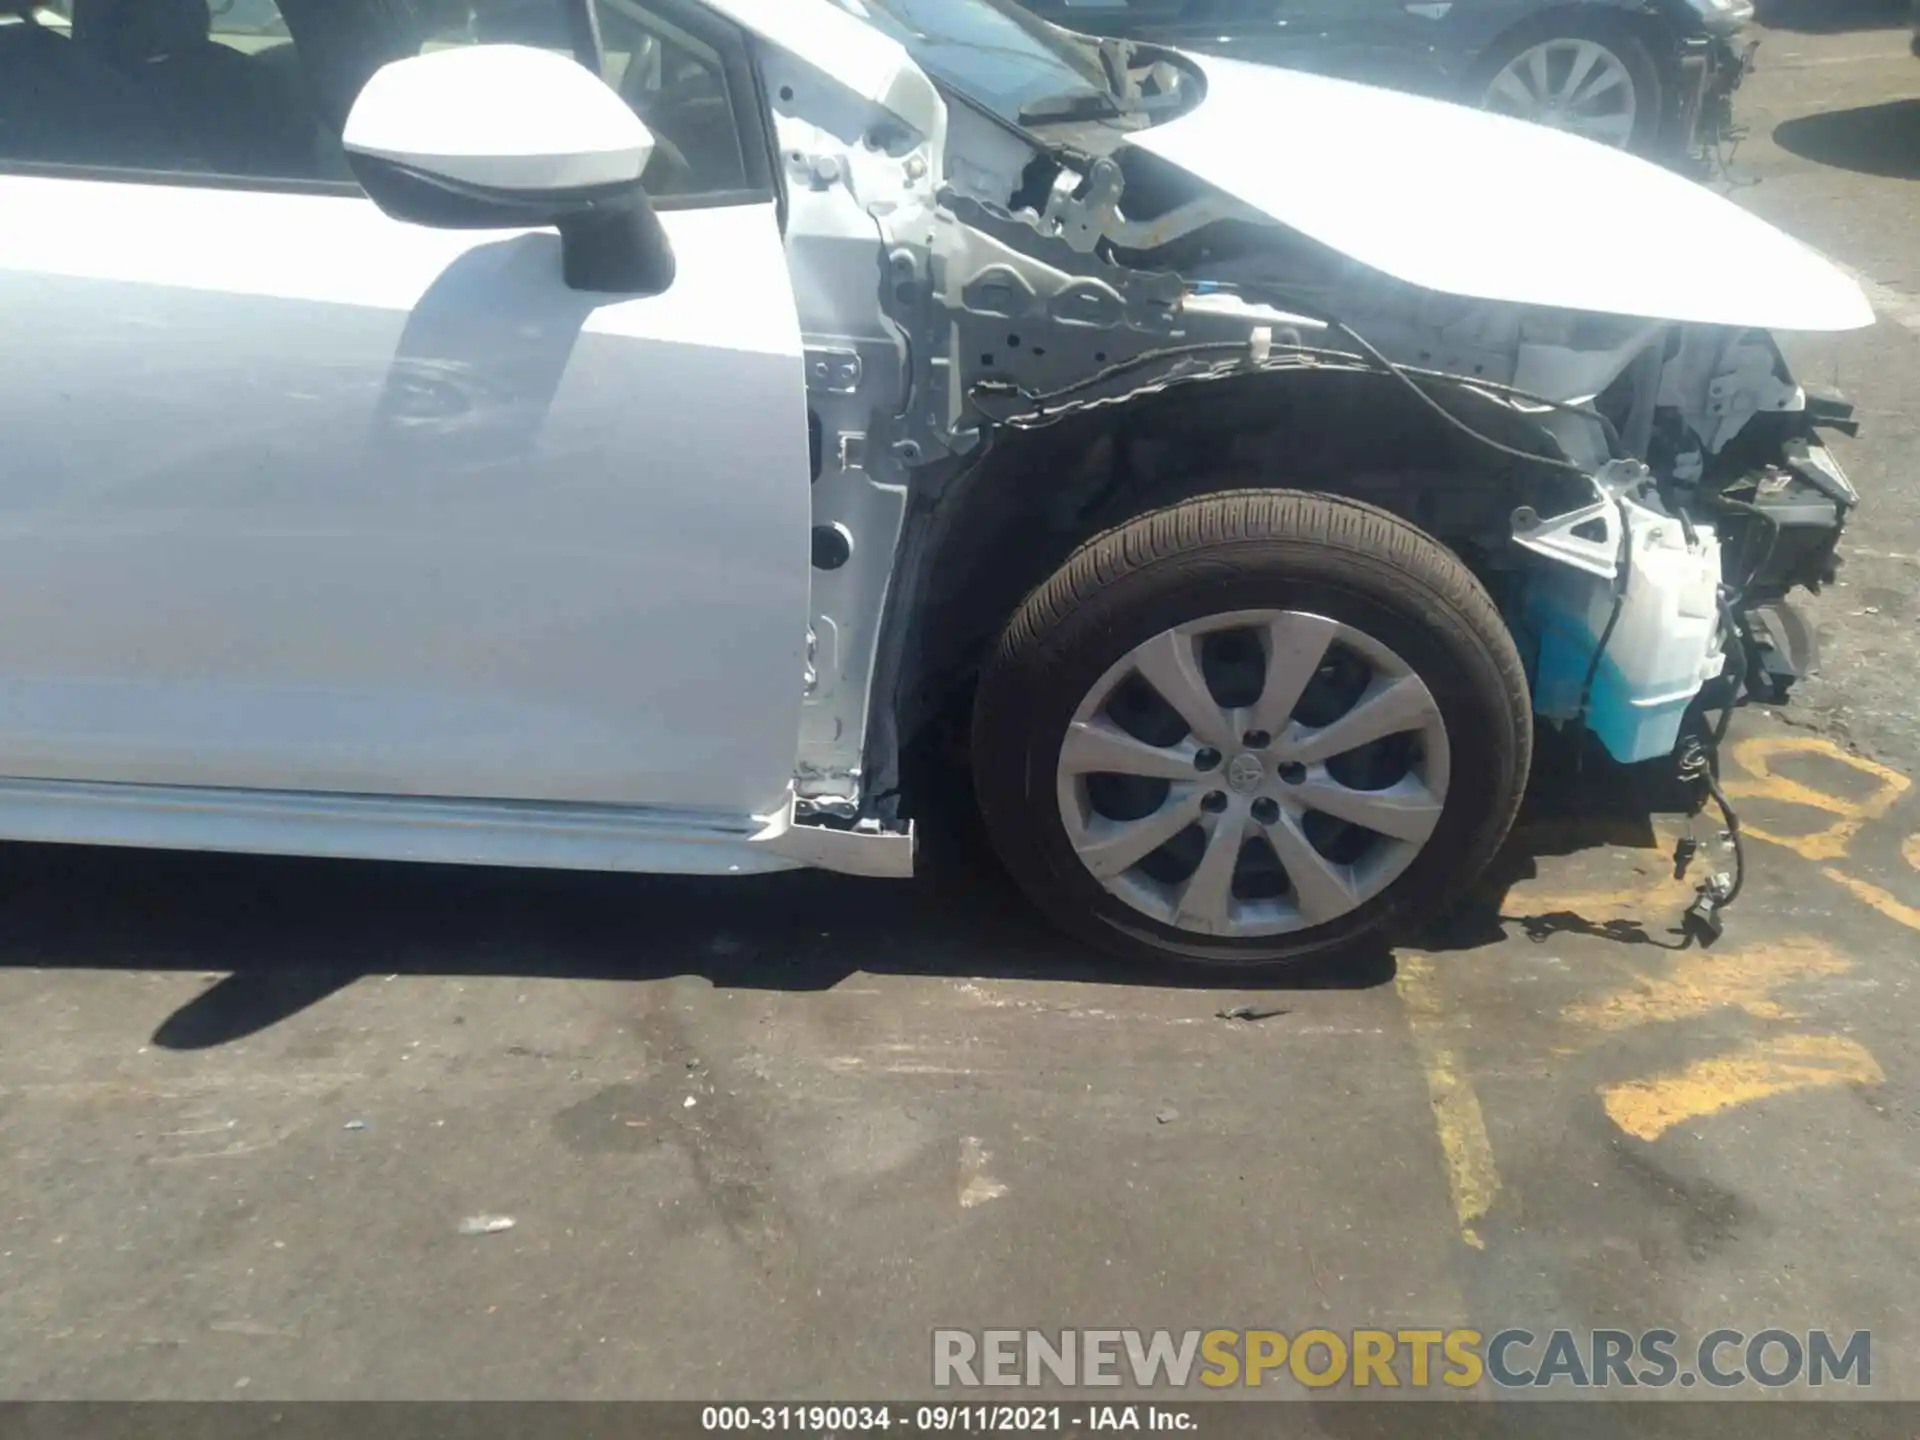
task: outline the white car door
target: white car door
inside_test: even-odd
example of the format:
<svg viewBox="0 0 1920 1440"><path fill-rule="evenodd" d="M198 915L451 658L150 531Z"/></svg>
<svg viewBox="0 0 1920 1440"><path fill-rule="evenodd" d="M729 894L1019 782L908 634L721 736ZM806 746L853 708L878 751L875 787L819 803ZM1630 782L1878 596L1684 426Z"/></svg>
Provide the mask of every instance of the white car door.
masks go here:
<svg viewBox="0 0 1920 1440"><path fill-rule="evenodd" d="M711 14L674 0L600 0L607 74L663 142L645 177L678 260L671 287L644 299L569 290L556 233L436 230L390 220L350 183L337 140L352 93L386 59L493 36L466 6L457 29L425 20L432 7L389 0L283 0L290 45L254 16L229 36L203 0L73 0L71 29L45 11L0 26L0 775L35 779L608 803L744 815L777 809L792 777L808 617L809 449L800 335L782 246L766 131L741 38ZM481 0L500 39L568 44L565 0Z"/></svg>

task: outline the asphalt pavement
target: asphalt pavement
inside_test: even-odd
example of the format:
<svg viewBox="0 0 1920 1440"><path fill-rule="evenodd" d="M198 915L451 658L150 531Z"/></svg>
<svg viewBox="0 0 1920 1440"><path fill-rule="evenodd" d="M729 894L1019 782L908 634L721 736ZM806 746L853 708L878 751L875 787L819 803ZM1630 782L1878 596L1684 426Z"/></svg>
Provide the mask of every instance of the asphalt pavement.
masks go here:
<svg viewBox="0 0 1920 1440"><path fill-rule="evenodd" d="M1751 132L1731 162L1739 199L1858 273L1884 317L1871 332L1788 342L1801 373L1855 401L1863 431L1837 448L1865 495L1841 582L1813 603L1826 663L1789 712L1742 714L1726 772L1749 831L1749 889L1713 950L1679 949L1671 929L1690 894L1667 862L1676 822L1640 809L1612 777L1555 768L1479 901L1417 948L1255 992L1111 971L1043 931L1002 883L957 852L913 884L796 875L717 883L25 847L0 850L0 1398L864 1398L926 1394L934 1328L1534 1328L1871 1330L1874 1395L1920 1399L1920 1061L1912 971L1920 952L1920 699L1914 646L1920 586L1920 68L1893 11L1833 2L1769 31L1740 110Z"/></svg>

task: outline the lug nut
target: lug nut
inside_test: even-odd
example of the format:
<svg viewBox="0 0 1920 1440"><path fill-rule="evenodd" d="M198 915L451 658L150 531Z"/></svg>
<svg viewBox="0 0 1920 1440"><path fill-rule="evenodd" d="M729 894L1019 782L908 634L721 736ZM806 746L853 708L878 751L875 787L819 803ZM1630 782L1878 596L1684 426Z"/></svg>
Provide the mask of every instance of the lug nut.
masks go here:
<svg viewBox="0 0 1920 1440"><path fill-rule="evenodd" d="M1218 750L1211 747L1202 747L1195 753L1194 764L1196 769L1203 772L1214 770L1222 763L1222 755Z"/></svg>
<svg viewBox="0 0 1920 1440"><path fill-rule="evenodd" d="M1255 800L1251 807L1252 816L1258 822L1264 825L1271 825L1277 821L1280 813L1278 804L1272 798L1262 797Z"/></svg>
<svg viewBox="0 0 1920 1440"><path fill-rule="evenodd" d="M1259 750L1268 748L1272 742L1272 737L1268 732L1261 730L1250 730L1243 735L1243 744L1248 749Z"/></svg>
<svg viewBox="0 0 1920 1440"><path fill-rule="evenodd" d="M1210 791L1201 799L1201 808L1210 813L1218 813L1226 809L1228 802L1228 797L1224 792L1216 791Z"/></svg>
<svg viewBox="0 0 1920 1440"><path fill-rule="evenodd" d="M1290 785L1297 785L1303 783L1306 777L1306 765L1296 762L1289 762L1278 767L1278 774L1281 780Z"/></svg>

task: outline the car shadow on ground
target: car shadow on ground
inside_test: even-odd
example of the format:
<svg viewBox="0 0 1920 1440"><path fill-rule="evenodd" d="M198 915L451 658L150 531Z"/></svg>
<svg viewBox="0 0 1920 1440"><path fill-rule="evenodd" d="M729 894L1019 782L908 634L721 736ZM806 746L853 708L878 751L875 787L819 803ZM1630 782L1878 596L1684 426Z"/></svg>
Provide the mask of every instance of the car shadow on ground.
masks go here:
<svg viewBox="0 0 1920 1440"><path fill-rule="evenodd" d="M1421 949L1435 953L1466 951L1500 943L1517 935L1539 943L1558 935L1586 936L1626 945L1678 950L1689 945L1677 914L1596 919L1555 901L1553 909L1531 910L1516 898L1515 887L1540 878L1540 862L1618 847L1641 853L1659 850L1663 842L1654 822L1659 815L1683 815L1689 804L1668 760L1624 768L1609 761L1589 737L1570 738L1544 731L1537 738L1533 770L1522 811L1509 838L1474 889L1420 937ZM1698 829L1702 836L1718 829L1702 820ZM1662 853L1657 864L1667 866L1673 857Z"/></svg>
<svg viewBox="0 0 1920 1440"><path fill-rule="evenodd" d="M1299 966L1273 978L1124 966L1061 937L1038 920L968 826L948 821L924 836L922 877L907 884L798 872L743 879L610 875L29 845L5 846L8 899L0 911L0 965L16 968L194 971L225 975L163 1021L151 1039L165 1049L200 1050L252 1036L368 975L407 974L625 980L697 974L716 987L823 991L861 973L1248 990L1360 989L1392 983L1396 964L1388 951ZM1646 844L1650 831L1613 767L1588 764L1543 745L1525 822L1476 895L1421 941L1424 950L1469 949L1502 939L1516 924L1578 929L1580 917L1501 918L1500 896L1545 854L1613 843Z"/></svg>
<svg viewBox="0 0 1920 1440"><path fill-rule="evenodd" d="M1908 0L1757 0L1756 18L1765 28L1813 34L1831 34L1864 30L1904 28L1909 22Z"/></svg>
<svg viewBox="0 0 1920 1440"><path fill-rule="evenodd" d="M1815 163L1862 174L1905 180L1920 180L1920 97L1798 117L1779 124L1773 132L1773 141L1788 152ZM1920 84L1920 71L1916 71L1916 84Z"/></svg>

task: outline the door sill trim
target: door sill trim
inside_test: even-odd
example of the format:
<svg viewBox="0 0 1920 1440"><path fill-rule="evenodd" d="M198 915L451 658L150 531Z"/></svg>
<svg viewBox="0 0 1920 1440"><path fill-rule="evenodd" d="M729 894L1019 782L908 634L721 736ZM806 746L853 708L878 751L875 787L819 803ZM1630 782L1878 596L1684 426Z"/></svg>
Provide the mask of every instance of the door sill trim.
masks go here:
<svg viewBox="0 0 1920 1440"><path fill-rule="evenodd" d="M0 840L516 867L696 874L748 874L811 867L871 875L910 875L913 836L827 831L793 824L791 798L771 817L669 809L540 802L249 790L0 778Z"/></svg>

